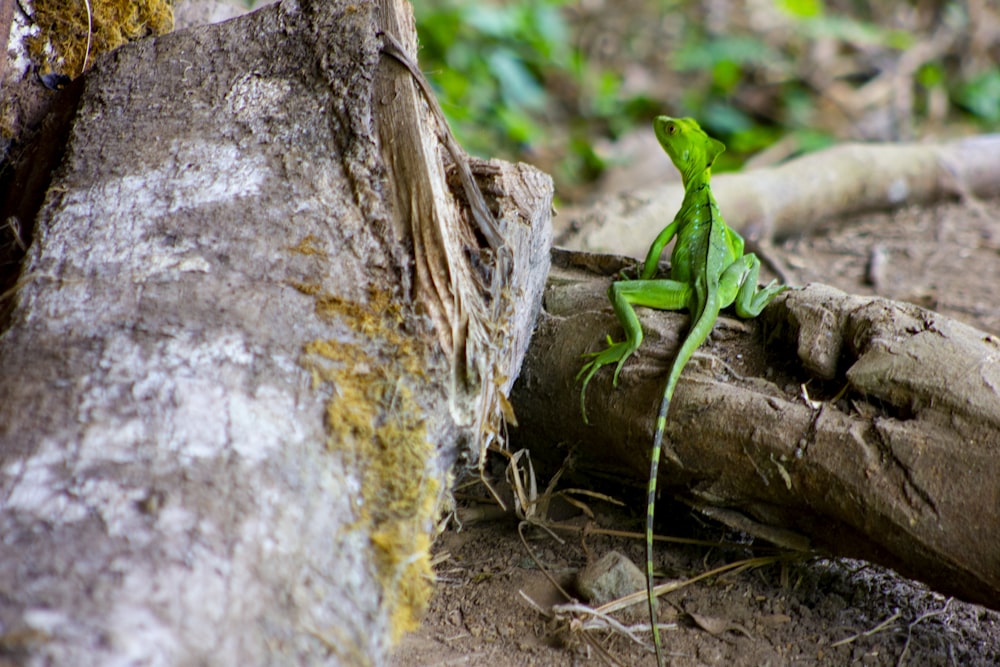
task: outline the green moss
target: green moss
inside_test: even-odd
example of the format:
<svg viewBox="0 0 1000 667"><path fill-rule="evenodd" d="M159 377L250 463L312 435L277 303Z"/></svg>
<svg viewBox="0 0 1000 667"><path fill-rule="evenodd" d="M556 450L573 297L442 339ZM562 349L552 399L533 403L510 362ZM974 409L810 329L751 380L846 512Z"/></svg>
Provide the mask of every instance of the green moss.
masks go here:
<svg viewBox="0 0 1000 667"><path fill-rule="evenodd" d="M28 40L29 53L43 75L53 72L76 78L91 66L99 55L127 43L147 36L163 34L172 31L174 22L172 0L82 0L78 2L67 2L63 0L35 0L33 18L40 30ZM91 11L88 19L88 2Z"/></svg>
<svg viewBox="0 0 1000 667"><path fill-rule="evenodd" d="M332 395L325 409L326 446L348 455L362 471L360 527L371 536L374 560L382 588L394 642L416 627L428 604L433 588L433 571L429 560L430 527L436 517L440 486L438 480L428 474L427 465L435 457L434 445L428 440L425 420L410 386L427 377L424 369L426 350L402 330L403 310L388 291L372 290L364 304L323 293L312 285L295 285L298 290L313 297L318 315L343 321L366 342L367 353L359 344L334 340L314 340L305 345L302 365L312 373L314 388L328 386ZM377 358L369 351L380 346Z"/></svg>

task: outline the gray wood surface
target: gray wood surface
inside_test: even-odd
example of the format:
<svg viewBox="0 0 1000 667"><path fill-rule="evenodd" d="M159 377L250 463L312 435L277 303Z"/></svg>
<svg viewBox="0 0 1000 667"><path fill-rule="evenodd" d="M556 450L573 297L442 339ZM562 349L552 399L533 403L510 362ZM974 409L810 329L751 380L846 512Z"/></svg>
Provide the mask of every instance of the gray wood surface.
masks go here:
<svg viewBox="0 0 1000 667"><path fill-rule="evenodd" d="M0 646L24 665L170 664L179 665L380 664L392 640L416 623L430 591L428 550L454 462L476 463L485 436L502 432L500 394L516 375L537 311L548 263L552 182L531 168L495 162L472 164L504 239L509 265L497 278L467 219L466 194L449 186L437 122L422 105L411 75L381 53L380 16L372 3L304 1L277 4L224 24L202 27L132 44L106 57L87 76L66 152L47 195L0 340ZM396 133L420 138L426 151L401 156ZM429 189L419 211L404 208L419 177ZM392 161L412 157L410 171L399 174ZM400 97L379 96L388 76ZM420 213L423 237L415 241L412 214Z"/></svg>

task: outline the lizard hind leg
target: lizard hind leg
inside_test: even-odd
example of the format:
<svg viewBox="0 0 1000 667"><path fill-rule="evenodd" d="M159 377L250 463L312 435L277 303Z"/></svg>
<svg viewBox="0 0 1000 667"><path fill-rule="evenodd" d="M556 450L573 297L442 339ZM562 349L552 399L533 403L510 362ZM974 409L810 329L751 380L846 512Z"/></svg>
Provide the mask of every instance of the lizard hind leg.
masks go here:
<svg viewBox="0 0 1000 667"><path fill-rule="evenodd" d="M745 319L756 318L773 298L790 287L786 285L780 285L772 280L766 287L759 287L758 282L760 266L760 261L752 252L739 258L727 268L721 279L720 291L730 292L730 296L724 300L723 306L732 303L738 316Z"/></svg>
<svg viewBox="0 0 1000 667"><path fill-rule="evenodd" d="M576 379L583 379L581 394L581 411L586 424L585 394L587 386L596 372L603 366L614 364L613 385L617 386L620 372L625 362L639 347L643 339L643 329L633 306L647 307L662 310L679 310L688 306L692 291L690 285L673 279L620 281L613 283L609 289L609 296L618 319L625 331L625 341L614 342L608 337L608 347L601 351L583 355L588 359L577 374Z"/></svg>

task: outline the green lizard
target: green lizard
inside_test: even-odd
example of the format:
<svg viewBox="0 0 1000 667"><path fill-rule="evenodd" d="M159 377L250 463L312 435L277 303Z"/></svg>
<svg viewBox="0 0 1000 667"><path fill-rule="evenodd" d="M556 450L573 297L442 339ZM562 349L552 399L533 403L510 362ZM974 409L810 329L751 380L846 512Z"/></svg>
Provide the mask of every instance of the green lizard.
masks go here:
<svg viewBox="0 0 1000 667"><path fill-rule="evenodd" d="M612 384L617 385L619 372L627 359L641 344L643 332L633 306L640 306L663 310L687 309L691 317L690 329L671 366L663 394L656 423L648 483L648 500L645 537L646 555L647 598L658 665L663 666L662 649L656 620L653 569L653 531L657 476L666 422L673 393L682 371L697 349L709 336L721 309L734 305L737 315L743 318L755 318L776 295L787 288L773 282L758 290L759 259L753 254L744 254L744 239L725 224L709 185L712 163L726 148L721 142L708 136L694 119L660 116L654 120L654 130L658 140L682 176L685 193L682 205L674 220L661 231L650 247L639 279L614 282L609 290L609 298L626 334L625 341L614 342L608 337L608 347L600 352L584 355L591 358L580 370L577 379L582 377L581 408L586 423L585 396L587 384L601 367L616 363ZM664 247L676 236L676 242L671 256L670 279L653 279Z"/></svg>

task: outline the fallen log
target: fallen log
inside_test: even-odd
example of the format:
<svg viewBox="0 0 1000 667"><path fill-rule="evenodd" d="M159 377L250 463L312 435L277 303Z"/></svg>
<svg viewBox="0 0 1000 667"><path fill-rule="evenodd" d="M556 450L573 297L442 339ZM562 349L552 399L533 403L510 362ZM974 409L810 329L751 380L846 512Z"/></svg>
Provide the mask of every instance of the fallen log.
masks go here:
<svg viewBox="0 0 1000 667"><path fill-rule="evenodd" d="M860 558L887 565L940 591L1000 609L1000 463L996 453L1000 432L1000 339L915 305L879 298L852 296L820 284L782 294L756 321L720 320L711 341L685 372L675 393L667 428L667 444L679 463L662 458L660 488L726 523L786 546ZM532 456L558 462L571 451L576 472L644 484L655 419L667 366L686 330L687 315L640 309L646 339L636 358L625 365L617 389L611 386L611 372L597 374L587 392L588 427L581 419L577 375L583 353L601 348L606 334L622 335L604 295L609 281L627 260L558 251L547 289L543 313L512 398L520 423L512 445L531 448Z"/></svg>

